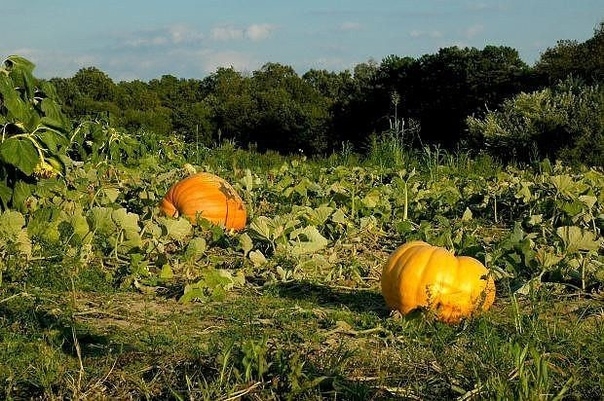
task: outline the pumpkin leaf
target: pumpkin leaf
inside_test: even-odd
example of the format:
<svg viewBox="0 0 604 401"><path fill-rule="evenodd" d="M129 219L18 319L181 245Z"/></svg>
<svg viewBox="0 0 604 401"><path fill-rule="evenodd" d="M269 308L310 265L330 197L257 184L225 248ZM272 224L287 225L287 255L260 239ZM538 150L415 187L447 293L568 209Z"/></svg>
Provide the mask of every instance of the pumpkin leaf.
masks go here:
<svg viewBox="0 0 604 401"><path fill-rule="evenodd" d="M254 251L249 252L248 257L255 267L258 267L264 265L267 261L266 257L264 256L262 252L258 250L254 250Z"/></svg>
<svg viewBox="0 0 604 401"><path fill-rule="evenodd" d="M244 256L247 256L249 252L253 249L253 242L250 236L247 233L243 233L239 238L239 244L244 253Z"/></svg>
<svg viewBox="0 0 604 401"><path fill-rule="evenodd" d="M577 226L563 226L556 229L557 234L561 238L565 245L567 252L571 253L579 251L597 251L601 245L602 241L601 239L597 239L594 233L583 229Z"/></svg>
<svg viewBox="0 0 604 401"><path fill-rule="evenodd" d="M204 254L206 250L207 246L206 240L203 238L192 238L187 245L184 255L184 260L191 262L195 262L199 260Z"/></svg>
<svg viewBox="0 0 604 401"><path fill-rule="evenodd" d="M166 229L168 237L178 241L183 241L186 237L190 235L192 231L192 226L190 222L184 218L180 218L176 219L163 217L159 219L160 222Z"/></svg>
<svg viewBox="0 0 604 401"><path fill-rule="evenodd" d="M289 251L294 255L310 254L318 251L326 247L329 242L318 230L315 226L308 226L304 228L293 230L288 237L290 238L289 243L290 244Z"/></svg>
<svg viewBox="0 0 604 401"><path fill-rule="evenodd" d="M244 284L245 280L244 276L240 273L234 276L230 271L222 269L212 269L202 271L202 277L198 282L185 286L184 292L180 299L180 302L189 302L197 300L203 300L210 299L218 301L224 300L227 292L236 286L240 286Z"/></svg>

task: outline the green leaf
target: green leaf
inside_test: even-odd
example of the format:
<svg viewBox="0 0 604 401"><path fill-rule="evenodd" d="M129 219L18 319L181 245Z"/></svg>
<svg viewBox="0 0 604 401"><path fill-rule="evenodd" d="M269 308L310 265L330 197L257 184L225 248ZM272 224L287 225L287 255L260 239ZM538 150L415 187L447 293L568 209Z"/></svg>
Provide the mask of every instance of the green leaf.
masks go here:
<svg viewBox="0 0 604 401"><path fill-rule="evenodd" d="M104 188L102 191L105 196L106 196L108 201L111 203L115 203L120 194L120 192L117 188L113 188L109 187L108 188Z"/></svg>
<svg viewBox="0 0 604 401"><path fill-rule="evenodd" d="M67 138L63 135L59 133L52 131L47 130L38 134L39 142L43 144L52 154L59 152L60 148L68 146L69 142Z"/></svg>
<svg viewBox="0 0 604 401"><path fill-rule="evenodd" d="M577 226L564 226L556 228L556 232L565 244L566 251L570 253L578 251L597 251L601 245L602 240L597 238L593 232L585 230Z"/></svg>
<svg viewBox="0 0 604 401"><path fill-rule="evenodd" d="M307 213L308 217L308 224L315 226L322 226L328 219L333 212L334 208L326 206L320 206L314 209L310 209Z"/></svg>
<svg viewBox="0 0 604 401"><path fill-rule="evenodd" d="M206 250L207 246L206 240L203 238L192 238L189 242L185 251L184 255L184 260L191 262L195 262L199 260L204 254Z"/></svg>
<svg viewBox="0 0 604 401"><path fill-rule="evenodd" d="M556 255L553 248L539 248L535 254L535 258L543 268L547 269L555 265L560 262L563 258L562 256Z"/></svg>
<svg viewBox="0 0 604 401"><path fill-rule="evenodd" d="M12 200L12 206L18 210L25 211L26 207L26 200L32 195L35 185L33 184L29 184L23 181L17 181L14 185Z"/></svg>
<svg viewBox="0 0 604 401"><path fill-rule="evenodd" d="M329 242L325 237L324 238L315 226L308 226L304 228L293 230L290 234L290 246L289 250L294 255L300 255L314 253L326 247Z"/></svg>
<svg viewBox="0 0 604 401"><path fill-rule="evenodd" d="M88 217L89 227L90 225L91 229L102 235L110 235L116 232L117 228L111 216L112 212L112 208L100 207L93 207L90 211Z"/></svg>
<svg viewBox="0 0 604 401"><path fill-rule="evenodd" d="M264 265L267 261L266 257L264 256L262 252L258 250L254 250L254 251L249 252L248 257L255 267L258 267Z"/></svg>
<svg viewBox="0 0 604 401"><path fill-rule="evenodd" d="M67 126L67 122L65 117L61 110L60 106L53 100L49 98L44 98L41 103L41 108L44 113L44 116L41 121L43 125L53 130L60 132L66 132L68 127Z"/></svg>
<svg viewBox="0 0 604 401"><path fill-rule="evenodd" d="M13 194L13 190L4 183L5 182L0 181L0 209L8 209L9 204L11 200Z"/></svg>
<svg viewBox="0 0 604 401"><path fill-rule="evenodd" d="M7 211L0 214L0 249L2 244L8 242L15 244L20 254L30 257L32 253L32 244L27 232L25 225L25 219L23 215L16 211Z"/></svg>
<svg viewBox="0 0 604 401"><path fill-rule="evenodd" d="M375 208L380 202L381 198L383 197L381 193L378 189L374 188L368 192L362 200L362 204L366 207L372 209L370 208Z"/></svg>
<svg viewBox="0 0 604 401"><path fill-rule="evenodd" d="M163 280L169 280L174 278L174 274L172 269L170 265L169 264L165 264L164 266L163 264L161 271L159 275L159 278Z"/></svg>
<svg viewBox="0 0 604 401"><path fill-rule="evenodd" d="M177 219L161 217L158 221L166 228L168 237L178 241L183 241L186 237L190 235L192 231L192 226L190 222L185 218L179 218Z"/></svg>
<svg viewBox="0 0 604 401"><path fill-rule="evenodd" d="M253 242L249 235L247 233L243 233L239 238L239 245L243 251L244 252L244 256L247 256L249 252L253 249Z"/></svg>
<svg viewBox="0 0 604 401"><path fill-rule="evenodd" d="M12 165L20 170L28 176L32 175L35 168L40 160L38 152L34 144L30 140L21 138L9 138L0 144L0 158L5 162Z"/></svg>
<svg viewBox="0 0 604 401"><path fill-rule="evenodd" d="M250 230L252 231L260 237L272 241L274 232L272 221L271 219L265 216L257 216L250 224Z"/></svg>
<svg viewBox="0 0 604 401"><path fill-rule="evenodd" d="M138 223L139 221L139 217L136 213L128 212L125 208L121 208L112 211L111 216L113 220L118 226L126 231L132 231L139 232L139 227Z"/></svg>
<svg viewBox="0 0 604 401"><path fill-rule="evenodd" d="M208 298L219 301L224 299L226 292L237 286L243 285L245 282L245 278L240 274L233 276L231 272L221 269L215 269L211 268L203 271L201 280L196 283L185 286L184 293L179 302L188 302L196 300L203 300Z"/></svg>
<svg viewBox="0 0 604 401"><path fill-rule="evenodd" d="M20 212L16 211L9 211L4 212L0 214L0 237L3 239L15 240L20 232L21 232L25 225L25 218Z"/></svg>

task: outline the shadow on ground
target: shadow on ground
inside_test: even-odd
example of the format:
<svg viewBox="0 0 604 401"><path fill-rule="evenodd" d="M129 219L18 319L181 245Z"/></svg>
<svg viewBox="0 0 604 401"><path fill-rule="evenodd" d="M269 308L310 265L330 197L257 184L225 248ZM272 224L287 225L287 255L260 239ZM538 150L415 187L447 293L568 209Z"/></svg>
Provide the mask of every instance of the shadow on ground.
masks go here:
<svg viewBox="0 0 604 401"><path fill-rule="evenodd" d="M384 302L382 295L378 292L372 289L361 289L333 287L308 281L298 281L294 282L271 284L269 288L281 297L316 303L318 305L324 307L346 308L355 312L370 312L374 313L380 317L387 317L390 313Z"/></svg>

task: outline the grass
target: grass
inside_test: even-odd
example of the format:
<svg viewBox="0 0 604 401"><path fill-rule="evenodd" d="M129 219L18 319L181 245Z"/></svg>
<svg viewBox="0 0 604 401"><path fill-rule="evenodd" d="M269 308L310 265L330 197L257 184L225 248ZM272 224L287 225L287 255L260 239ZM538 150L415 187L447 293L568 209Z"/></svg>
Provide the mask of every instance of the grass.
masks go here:
<svg viewBox="0 0 604 401"><path fill-rule="evenodd" d="M153 287L119 288L120 270L111 266L65 258L30 260L8 258L0 291L0 400L118 399L203 400L387 400L498 399L507 400L604 399L604 307L601 293L589 294L546 282L522 295L514 294L512 278L497 280L498 297L491 311L454 327L440 323L420 313L401 318L386 310L377 279L381 262L404 235L400 233L387 236L377 229L351 233L348 242L333 242L335 261L330 272L319 266L302 274L280 277L247 265L245 285L198 303L179 303L176 296L183 293L182 283L156 282ZM197 156L196 163L210 170L238 170L268 171L296 165L298 170L320 176L321 168L342 165L395 165L410 172L415 168L428 179L444 181L451 172L467 177L496 175L502 167L488 156L474 158L427 147L413 154L399 137L391 136L375 144L364 160L344 146L341 154L321 159L244 152L229 143ZM198 270L215 265L241 268L240 253L230 251L239 245L230 243L209 253L204 265L196 263ZM291 210L291 205L260 199L255 213L273 215ZM437 230L429 238L459 232L459 227L442 218L438 225L419 225L416 230ZM485 231L471 233L468 238L499 236L511 227L488 226ZM285 257L273 264L288 272L298 267ZM359 181L379 182L382 178L358 176ZM61 255L64 248L46 249L50 255ZM433 221L430 210L424 211L422 219ZM404 188L401 181L392 188Z"/></svg>
<svg viewBox="0 0 604 401"><path fill-rule="evenodd" d="M55 291L38 287L26 288L0 299L0 357L4 362L0 370L0 380L6 384L0 395L4 399L246 399L259 400L282 399L511 399L601 399L603 384L604 325L601 299L555 295L542 289L525 299L503 294L489 313L458 326L449 326L419 315L407 318L391 317L375 287L363 290L325 285L319 282L297 281L245 287L229 294L226 300L183 305L162 293L144 294L128 291Z"/></svg>

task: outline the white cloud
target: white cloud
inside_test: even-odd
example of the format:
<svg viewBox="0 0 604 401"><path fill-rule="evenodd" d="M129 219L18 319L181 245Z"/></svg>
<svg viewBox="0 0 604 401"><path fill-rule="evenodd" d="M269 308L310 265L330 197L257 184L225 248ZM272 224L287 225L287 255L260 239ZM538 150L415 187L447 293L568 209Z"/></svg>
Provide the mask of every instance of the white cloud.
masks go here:
<svg viewBox="0 0 604 401"><path fill-rule="evenodd" d="M230 25L226 25L214 27L211 31L211 35L212 39L220 41L239 40L243 38L254 41L260 41L268 38L276 28L273 24L264 24L253 24L243 28L237 27Z"/></svg>
<svg viewBox="0 0 604 401"><path fill-rule="evenodd" d="M464 36L467 38L472 38L481 33L484 31L484 26L479 24L478 25L474 25L466 28L464 31Z"/></svg>
<svg viewBox="0 0 604 401"><path fill-rule="evenodd" d="M253 24L246 28L245 32L245 36L249 39L253 41L258 41L263 40L269 37L272 32L275 28L272 24Z"/></svg>
<svg viewBox="0 0 604 401"><path fill-rule="evenodd" d="M362 29L362 24L361 24L357 22L348 21L339 25L339 30L344 31L357 31Z"/></svg>
<svg viewBox="0 0 604 401"><path fill-rule="evenodd" d="M259 68L260 63L248 54L235 51L217 51L210 50L206 51L200 52L200 62L203 67L204 73L210 73L221 67L227 68L232 67L238 71L249 71Z"/></svg>
<svg viewBox="0 0 604 401"><path fill-rule="evenodd" d="M204 35L193 28L183 24L177 24L171 26L167 29L171 43L177 44L186 43L197 43L203 40Z"/></svg>
<svg viewBox="0 0 604 401"><path fill-rule="evenodd" d="M198 44L204 39L204 34L185 24L175 24L168 26L151 30L145 30L123 34L120 39L120 43L125 46L134 48L143 47L155 47L171 45Z"/></svg>
<svg viewBox="0 0 604 401"><path fill-rule="evenodd" d="M212 39L222 41L235 40L243 38L244 34L242 29L231 26L218 26L211 29L211 35Z"/></svg>
<svg viewBox="0 0 604 401"><path fill-rule="evenodd" d="M417 30L413 30L408 34L413 38L438 38L442 37L442 32L441 32L437 30L427 31Z"/></svg>
<svg viewBox="0 0 604 401"><path fill-rule="evenodd" d="M481 12L486 11L505 11L507 8L504 4L499 2L495 4L490 4L483 2L472 2L467 5L467 9L471 11Z"/></svg>

